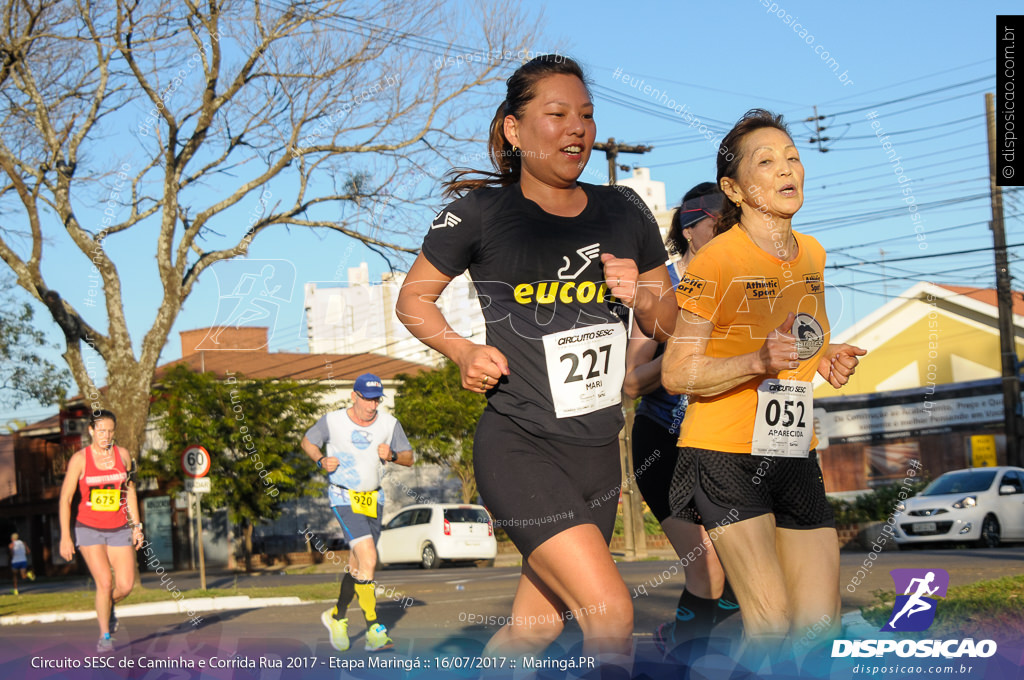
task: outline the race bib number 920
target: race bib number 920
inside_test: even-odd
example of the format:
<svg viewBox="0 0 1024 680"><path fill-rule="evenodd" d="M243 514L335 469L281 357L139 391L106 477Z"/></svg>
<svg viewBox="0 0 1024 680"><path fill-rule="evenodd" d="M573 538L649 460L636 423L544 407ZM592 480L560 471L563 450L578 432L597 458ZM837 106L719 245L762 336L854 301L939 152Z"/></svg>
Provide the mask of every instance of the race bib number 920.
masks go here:
<svg viewBox="0 0 1024 680"><path fill-rule="evenodd" d="M349 490L349 496L352 512L374 518L377 518L378 496L378 491L357 492Z"/></svg>

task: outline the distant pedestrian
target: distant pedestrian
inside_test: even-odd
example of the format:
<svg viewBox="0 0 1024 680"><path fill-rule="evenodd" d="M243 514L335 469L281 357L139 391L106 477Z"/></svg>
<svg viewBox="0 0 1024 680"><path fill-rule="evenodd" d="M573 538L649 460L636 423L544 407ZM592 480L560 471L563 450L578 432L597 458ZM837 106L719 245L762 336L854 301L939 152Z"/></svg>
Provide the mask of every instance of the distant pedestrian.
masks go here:
<svg viewBox="0 0 1024 680"><path fill-rule="evenodd" d="M19 595L18 580L19 572L23 579L27 578L31 581L35 581L35 576L33 572L28 569L27 556L30 552L26 545L19 538L18 532L11 535L11 541L8 547L13 581L13 595Z"/></svg>

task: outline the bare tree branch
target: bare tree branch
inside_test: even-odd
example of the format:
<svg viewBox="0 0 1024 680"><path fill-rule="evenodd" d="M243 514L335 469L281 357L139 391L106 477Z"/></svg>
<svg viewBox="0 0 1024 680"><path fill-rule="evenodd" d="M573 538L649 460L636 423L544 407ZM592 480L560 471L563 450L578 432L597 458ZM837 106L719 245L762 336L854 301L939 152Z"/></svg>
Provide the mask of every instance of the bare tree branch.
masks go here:
<svg viewBox="0 0 1024 680"><path fill-rule="evenodd" d="M200 274L216 263L247 254L253 239L278 226L317 230L385 251L415 254L420 226L438 196L436 180L467 147L484 139L487 130L467 122L466 110L493 109L496 93L487 91L509 73L505 56L519 51L536 29L506 5L493 2L470 18L462 8L439 0L255 0L187 0L183 3L145 3L134 0L0 0L0 258L17 276L17 284L46 306L66 340L65 358L82 395L96 394L87 347L95 350L106 364L108 390L96 399L125 411L128 447L141 441L153 373L169 334ZM152 301L153 319L145 325L130 324L124 306L125 285L110 245L129 233L152 240L148 252L135 257L154 257L160 290ZM91 312L73 304L45 280L43 265L56 244L73 246L81 256L60 266L101 279L104 304ZM468 56L448 36L472 43L477 57ZM132 345L131 328L147 328L139 345ZM444 57L458 53L459 63L448 64Z"/></svg>

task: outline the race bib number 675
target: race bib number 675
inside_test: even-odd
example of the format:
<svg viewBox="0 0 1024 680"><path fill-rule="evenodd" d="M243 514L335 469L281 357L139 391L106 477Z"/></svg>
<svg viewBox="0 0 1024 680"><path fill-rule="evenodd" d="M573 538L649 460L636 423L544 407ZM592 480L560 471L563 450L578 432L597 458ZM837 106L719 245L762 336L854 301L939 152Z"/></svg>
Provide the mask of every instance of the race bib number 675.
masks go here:
<svg viewBox="0 0 1024 680"><path fill-rule="evenodd" d="M562 418L578 416L621 403L621 386L625 376L626 330L618 323L584 327L543 336L546 366L556 417Z"/></svg>

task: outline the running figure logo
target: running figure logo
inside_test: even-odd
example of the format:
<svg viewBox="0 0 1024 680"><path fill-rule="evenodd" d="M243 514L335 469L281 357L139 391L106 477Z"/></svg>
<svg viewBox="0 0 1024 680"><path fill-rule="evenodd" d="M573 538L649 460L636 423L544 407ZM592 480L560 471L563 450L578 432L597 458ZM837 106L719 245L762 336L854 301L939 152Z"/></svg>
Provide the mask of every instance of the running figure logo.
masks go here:
<svg viewBox="0 0 1024 680"><path fill-rule="evenodd" d="M595 243L578 249L576 252L583 261L583 262L574 273L567 273L572 265L569 256L563 256L564 265L558 272L558 278L561 280L575 279L589 266L591 262L599 257L600 253L600 243Z"/></svg>
<svg viewBox="0 0 1024 680"><path fill-rule="evenodd" d="M944 569L896 569L891 571L897 593L902 591L904 595L897 595L893 608L893 613L888 622L879 630L886 631L900 631L909 632L926 630L934 620L937 601L934 597L945 597L949 583L949 574Z"/></svg>
<svg viewBox="0 0 1024 680"><path fill-rule="evenodd" d="M283 306L290 303L296 279L294 265L288 260L239 260L217 263L211 270L217 280L219 291L216 321L203 340L195 349L211 349L254 350L262 349L272 338ZM228 329L254 325L267 327L267 343L253 335L253 340L242 343L261 346L239 346L237 337L230 343L222 341L221 335Z"/></svg>

